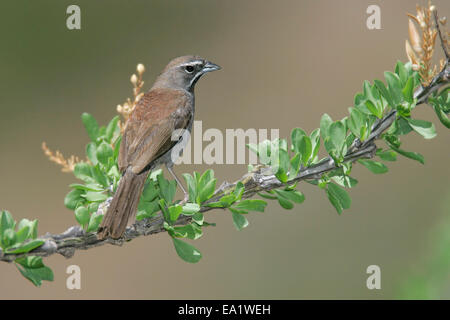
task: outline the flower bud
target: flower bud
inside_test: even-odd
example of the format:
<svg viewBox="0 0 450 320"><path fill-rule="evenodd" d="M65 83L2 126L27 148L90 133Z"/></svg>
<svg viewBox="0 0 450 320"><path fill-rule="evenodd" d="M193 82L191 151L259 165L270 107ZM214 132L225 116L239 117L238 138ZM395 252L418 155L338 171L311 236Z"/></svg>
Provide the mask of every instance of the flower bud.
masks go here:
<svg viewBox="0 0 450 320"><path fill-rule="evenodd" d="M130 80L133 85L136 85L138 80L137 76L134 74L132 75Z"/></svg>
<svg viewBox="0 0 450 320"><path fill-rule="evenodd" d="M143 64L138 64L137 67L137 71L140 75L141 74L145 72L145 68Z"/></svg>

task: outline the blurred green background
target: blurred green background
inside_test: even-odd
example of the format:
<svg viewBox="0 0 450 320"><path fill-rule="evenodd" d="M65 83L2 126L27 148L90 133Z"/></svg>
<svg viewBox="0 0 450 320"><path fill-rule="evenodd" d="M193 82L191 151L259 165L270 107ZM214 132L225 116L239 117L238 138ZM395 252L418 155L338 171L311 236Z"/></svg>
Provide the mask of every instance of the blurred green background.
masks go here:
<svg viewBox="0 0 450 320"><path fill-rule="evenodd" d="M64 207L63 200L75 178L48 161L41 150L42 140L51 148L84 157L84 147L88 139L80 119L82 112L91 112L103 125L116 114L115 107L131 95L130 76L139 62L148 67L144 77L146 90L168 61L174 57L187 54L197 54L221 65L224 69L203 78L196 88L196 120L203 120L203 128L280 128L280 136L285 138L296 125L310 132L318 126L321 115L326 112L336 119L345 116L356 92L361 90L363 81L383 77L383 71L393 69L397 60L405 60L404 43L407 36L407 12L415 13L415 1L308 0L256 1L219 0L171 1L9 1L0 2L0 148L0 209L9 209L16 218L39 218L39 232L59 233L76 223L73 213ZM188 264L179 259L167 234L139 238L121 247L106 246L78 252L70 261L56 254L44 261L55 271L55 281L36 288L21 276L13 265L0 264L0 298L38 298L229 299L388 298L431 297L450 298L449 272L444 243L449 234L450 188L449 153L450 133L437 121L429 106L420 106L413 117L435 121L438 137L428 142L413 133L404 139L404 148L422 153L426 159L426 165L404 158L389 165L390 173L376 176L360 166L355 167L353 176L359 179L359 185L350 191L353 201L351 209L338 216L323 191L306 184L299 185L308 200L290 211L282 210L277 203L270 203L264 214L253 213L249 216L250 226L242 232L235 231L229 213L220 211L208 213L207 220L218 225L207 229L203 238L194 242L205 257L196 265ZM234 181L246 171L246 165L215 165L214 169L219 180ZM82 290L66 290L66 268L72 264L81 266ZM65 10L71 3L81 6L81 30L67 30ZM366 8L372 4L380 5L382 30L366 29ZM381 267L381 290L368 290L366 268L373 263ZM207 169L201 165L182 165L175 168L178 173ZM449 1L434 1L441 15L450 14Z"/></svg>

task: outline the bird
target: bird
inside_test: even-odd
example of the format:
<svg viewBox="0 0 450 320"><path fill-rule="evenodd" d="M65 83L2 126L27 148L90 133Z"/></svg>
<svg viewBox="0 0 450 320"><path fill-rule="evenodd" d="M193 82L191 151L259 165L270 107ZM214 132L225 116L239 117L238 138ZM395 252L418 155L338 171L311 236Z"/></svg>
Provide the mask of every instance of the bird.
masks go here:
<svg viewBox="0 0 450 320"><path fill-rule="evenodd" d="M149 173L156 168L164 164L184 194L184 203L188 198L188 194L172 168L177 157L180 153L179 146L185 142L182 137L177 139L171 138L176 130L191 130L194 118L195 106L194 88L197 82L204 74L221 69L219 65L195 55L189 55L172 59L156 79L150 90L143 95L137 103L126 124L120 145L118 160L118 168L122 175L110 204L97 232L97 236L100 240L108 238L117 239L121 238L125 232L126 228L134 223L139 200ZM177 150L178 155L172 153Z"/></svg>

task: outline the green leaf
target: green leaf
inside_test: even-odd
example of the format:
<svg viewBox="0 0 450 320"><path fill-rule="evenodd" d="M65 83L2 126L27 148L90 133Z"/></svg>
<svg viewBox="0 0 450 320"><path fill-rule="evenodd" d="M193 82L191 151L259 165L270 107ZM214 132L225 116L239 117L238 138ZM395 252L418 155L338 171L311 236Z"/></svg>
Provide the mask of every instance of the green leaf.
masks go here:
<svg viewBox="0 0 450 320"><path fill-rule="evenodd" d="M365 99L366 100L370 100L374 101L375 100L372 94L372 87L369 81L365 80L363 84L363 92Z"/></svg>
<svg viewBox="0 0 450 320"><path fill-rule="evenodd" d="M194 178L190 174L185 173L183 176L186 182L188 189L189 196L189 200L190 202L194 202L196 201L197 193L197 184Z"/></svg>
<svg viewBox="0 0 450 320"><path fill-rule="evenodd" d="M212 197L212 196L214 193L217 180L217 179L213 178L215 179L209 180L209 181L203 188L199 190L199 194L198 196L199 200L199 204L200 204Z"/></svg>
<svg viewBox="0 0 450 320"><path fill-rule="evenodd" d="M25 226L21 228L18 228L18 230L16 233L16 238L18 243L20 243L24 241L29 237L30 232L30 228L29 226Z"/></svg>
<svg viewBox="0 0 450 320"><path fill-rule="evenodd" d="M95 142L90 142L86 147L86 153L89 160L95 165L98 163L97 154L97 148Z"/></svg>
<svg viewBox="0 0 450 320"><path fill-rule="evenodd" d="M94 182L92 174L92 166L87 163L83 162L80 162L75 165L73 173L74 173L75 177L87 183L91 183Z"/></svg>
<svg viewBox="0 0 450 320"><path fill-rule="evenodd" d="M439 118L444 125L448 128L450 128L450 126L447 125L450 121L446 115L446 114L450 114L450 87L447 87L438 94L436 93L432 94L429 98L428 101L433 107Z"/></svg>
<svg viewBox="0 0 450 320"><path fill-rule="evenodd" d="M194 203L187 203L183 205L182 210L183 215L188 215L186 216L192 215L200 211L200 207L198 204Z"/></svg>
<svg viewBox="0 0 450 320"><path fill-rule="evenodd" d="M88 226L86 232L96 232L103 218L103 215L94 213L92 214L91 214Z"/></svg>
<svg viewBox="0 0 450 320"><path fill-rule="evenodd" d="M401 82L401 86L404 87L406 82L407 82L409 75L407 69L406 69L404 64L400 61L398 61L395 68L395 72L399 77Z"/></svg>
<svg viewBox="0 0 450 320"><path fill-rule="evenodd" d="M277 199L277 197L272 195L272 193L267 191L269 194L258 192L258 195L264 198L268 199L273 200Z"/></svg>
<svg viewBox="0 0 450 320"><path fill-rule="evenodd" d="M169 212L166 206L166 201L164 199L160 199L159 201L159 205L161 210L163 214L164 219L166 222L170 222L170 217Z"/></svg>
<svg viewBox="0 0 450 320"><path fill-rule="evenodd" d="M32 282L36 286L41 286L43 280L49 281L53 281L54 277L52 270L43 264L42 257L32 256L28 257L16 259L16 266L23 276Z"/></svg>
<svg viewBox="0 0 450 320"><path fill-rule="evenodd" d="M312 152L312 143L310 137L306 136L304 136L300 138L298 149L297 151L301 154L301 159L304 166L306 166L311 156Z"/></svg>
<svg viewBox="0 0 450 320"><path fill-rule="evenodd" d="M203 225L204 220L204 216L203 213L199 212L195 213L192 217L192 220L199 225Z"/></svg>
<svg viewBox="0 0 450 320"><path fill-rule="evenodd" d="M289 170L290 166L290 161L288 152L282 148L278 149L272 150L272 157L271 155L272 161L272 167L275 173L275 175L280 181L284 183L288 181L288 176L287 174Z"/></svg>
<svg viewBox="0 0 450 320"><path fill-rule="evenodd" d="M397 119L393 124L394 129L393 134L398 135L403 135L407 134L413 130L408 121L408 120L403 117L401 117Z"/></svg>
<svg viewBox="0 0 450 320"><path fill-rule="evenodd" d="M259 162L266 165L270 165L271 159L272 142L268 140L264 140L257 145L256 150L255 149L255 145L249 145L250 150L256 152L258 156Z"/></svg>
<svg viewBox="0 0 450 320"><path fill-rule="evenodd" d="M83 196L87 201L92 202L100 202L105 201L108 197L108 195L104 193L100 192L95 192L89 191Z"/></svg>
<svg viewBox="0 0 450 320"><path fill-rule="evenodd" d="M242 214L248 214L248 211L241 209L239 209L235 207L229 207L228 209L232 212Z"/></svg>
<svg viewBox="0 0 450 320"><path fill-rule="evenodd" d="M80 206L75 211L75 217L77 221L80 225L84 227L88 223L90 219L90 215L88 210L86 207Z"/></svg>
<svg viewBox="0 0 450 320"><path fill-rule="evenodd" d="M371 160L363 160L361 159L357 161L363 165L373 173L376 174L382 174L388 172L388 167L386 166L382 163Z"/></svg>
<svg viewBox="0 0 450 320"><path fill-rule="evenodd" d="M233 193L226 195L220 198L219 202L221 203L223 207L228 207L234 203L237 199L236 195Z"/></svg>
<svg viewBox="0 0 450 320"><path fill-rule="evenodd" d="M174 236L184 238L195 240L201 237L202 235L202 230L194 224L187 224L189 225L181 226L177 226L173 228L174 234Z"/></svg>
<svg viewBox="0 0 450 320"><path fill-rule="evenodd" d="M310 138L312 146L312 153L311 157L313 161L317 156L319 151L320 145L320 129L318 128L311 133Z"/></svg>
<svg viewBox="0 0 450 320"><path fill-rule="evenodd" d="M87 113L83 113L82 116L82 121L86 130L91 141L95 142L97 139L99 135L99 127L97 122L93 116Z"/></svg>
<svg viewBox="0 0 450 320"><path fill-rule="evenodd" d="M247 211L251 211L264 212L264 210L267 205L267 204L264 200L256 199L247 199L241 201L233 207L234 209Z"/></svg>
<svg viewBox="0 0 450 320"><path fill-rule="evenodd" d="M389 106L393 107L394 109L396 105L393 100L390 93L389 92L382 81L378 80L374 80L374 83L377 88L380 92L381 94L386 100Z"/></svg>
<svg viewBox="0 0 450 320"><path fill-rule="evenodd" d="M31 239L35 239L37 238L38 220L36 219L32 221L30 226L30 230L29 237L33 238Z"/></svg>
<svg viewBox="0 0 450 320"><path fill-rule="evenodd" d="M201 253L193 246L181 240L176 238L172 238L173 243L176 251L180 258L187 262L192 263L197 263L202 257Z"/></svg>
<svg viewBox="0 0 450 320"><path fill-rule="evenodd" d="M18 243L20 243L25 241L25 240L38 238L37 237L37 220L35 220L31 221L27 219L23 219L17 224L16 241ZM2 234L0 231L0 235ZM0 240L0 244L1 246L1 242ZM1 222L1 217L0 220Z"/></svg>
<svg viewBox="0 0 450 320"><path fill-rule="evenodd" d="M17 242L16 234L14 230L12 229L7 229L1 234L2 238L2 242L3 248L7 248L13 245Z"/></svg>
<svg viewBox="0 0 450 320"><path fill-rule="evenodd" d="M237 230L239 230L239 231L248 226L248 220L241 214L234 212L232 212L233 223Z"/></svg>
<svg viewBox="0 0 450 320"><path fill-rule="evenodd" d="M236 199L237 200L241 200L242 196L244 192L245 188L242 182L240 181L236 184L234 192L232 193L235 195Z"/></svg>
<svg viewBox="0 0 450 320"><path fill-rule="evenodd" d="M17 245L13 248L6 249L6 251L5 252L9 254L14 254L25 253L30 251L39 247L43 244L45 243L45 241L40 239L35 239L23 244L22 244L18 246Z"/></svg>
<svg viewBox="0 0 450 320"><path fill-rule="evenodd" d="M210 202L206 204L205 205L205 206L215 208L226 208L227 206L226 204L220 201L215 201L217 202Z"/></svg>
<svg viewBox="0 0 450 320"><path fill-rule="evenodd" d="M108 163L108 159L111 157L113 157L113 150L111 146L108 143L104 142L103 141L97 149L97 153L96 154L98 161L104 165L107 165Z"/></svg>
<svg viewBox="0 0 450 320"><path fill-rule="evenodd" d="M418 161L423 164L425 164L425 160L423 156L419 153L406 151L403 150L395 147L391 145L390 147L395 151L400 154L408 158Z"/></svg>
<svg viewBox="0 0 450 320"><path fill-rule="evenodd" d="M356 136L360 138L362 138L362 130L361 130L363 126L365 126L364 116L362 112L355 108L350 108L350 116L348 120L348 126L351 132Z"/></svg>
<svg viewBox="0 0 450 320"><path fill-rule="evenodd" d="M17 225L17 230L19 231L26 227L28 227L29 232L27 235L26 239L30 233L32 226L33 222L25 218L26 219L22 219Z"/></svg>
<svg viewBox="0 0 450 320"><path fill-rule="evenodd" d="M329 183L326 190L327 195L330 201L336 209L339 214L341 214L344 209L346 209L350 208L351 203L351 199L349 195L346 190L333 183Z"/></svg>
<svg viewBox="0 0 450 320"><path fill-rule="evenodd" d="M149 218L151 217L160 209L159 205L159 201L160 200L156 199L155 200L150 202L146 201L140 201L139 205L138 206L138 210L136 218L137 220L141 220L145 218Z"/></svg>
<svg viewBox="0 0 450 320"><path fill-rule="evenodd" d="M176 191L176 181L170 181L166 180L162 174L158 174L160 175L157 175L157 180L159 185L161 196L166 202L167 204L171 204L174 198Z"/></svg>
<svg viewBox="0 0 450 320"><path fill-rule="evenodd" d="M109 123L106 128L105 136L106 136L107 141L111 143L113 138L114 133L116 130L118 126L119 116L115 116Z"/></svg>
<svg viewBox="0 0 450 320"><path fill-rule="evenodd" d="M15 225L15 222L12 216L8 211L5 210L0 212L0 236L8 229L14 229Z"/></svg>
<svg viewBox="0 0 450 320"><path fill-rule="evenodd" d="M289 210L293 208L294 207L293 203L286 199L286 198L279 196L278 195L277 199L281 207L282 207Z"/></svg>
<svg viewBox="0 0 450 320"><path fill-rule="evenodd" d="M345 144L346 139L346 131L344 125L339 121L330 124L329 132L330 136L325 141L325 147L327 151L331 156L335 157L339 157L343 156L343 148Z"/></svg>
<svg viewBox="0 0 450 320"><path fill-rule="evenodd" d="M274 138L273 145L274 143L275 147L277 147L286 151L288 151L287 142L287 140L286 139L282 139L276 138L275 140Z"/></svg>
<svg viewBox="0 0 450 320"><path fill-rule="evenodd" d="M320 132L323 140L324 140L330 135L328 130L330 126L333 122L331 118L328 114L324 114L321 118L320 123Z"/></svg>
<svg viewBox="0 0 450 320"><path fill-rule="evenodd" d="M176 206L171 206L168 208L169 212L169 216L171 221L175 222L178 218L182 212L182 206L178 205L174 205Z"/></svg>
<svg viewBox="0 0 450 320"><path fill-rule="evenodd" d="M203 173L197 181L198 182L197 184L199 192L214 178L214 172L212 169L208 169Z"/></svg>
<svg viewBox="0 0 450 320"><path fill-rule="evenodd" d="M409 124L413 129L415 131L421 135L426 139L431 139L435 137L436 135L436 131L433 123L427 121L414 119L408 119Z"/></svg>
<svg viewBox="0 0 450 320"><path fill-rule="evenodd" d="M300 128L294 128L291 132L291 139L292 147L292 151L299 152L300 148L301 140L305 135L306 137L306 132Z"/></svg>
<svg viewBox="0 0 450 320"><path fill-rule="evenodd" d="M382 117L382 112L376 107L372 101L368 100L366 100L365 104L368 109L372 114L381 119Z"/></svg>
<svg viewBox="0 0 450 320"><path fill-rule="evenodd" d="M449 129L450 129L450 120L442 109L442 107L438 104L433 104L433 108L438 118L443 125Z"/></svg>
<svg viewBox="0 0 450 320"><path fill-rule="evenodd" d="M384 74L385 76L386 81L388 84L389 91L392 98L394 104L396 105L401 103L403 99L403 96L401 90L401 83L399 77L394 73L386 71Z"/></svg>
<svg viewBox="0 0 450 320"><path fill-rule="evenodd" d="M340 186L348 188L351 188L355 186L358 182L357 180L349 176L345 175L341 175L337 176L333 176L331 179L335 182Z"/></svg>
<svg viewBox="0 0 450 320"><path fill-rule="evenodd" d="M94 180L94 182L96 182L101 185L105 187L105 188L109 188L109 186L108 177L107 177L105 172L100 168L100 164L97 164L91 168L92 176Z"/></svg>
<svg viewBox="0 0 450 320"><path fill-rule="evenodd" d="M146 183L141 197L141 200L148 202L155 200L158 195L158 190L154 181L152 180L150 180L150 181Z"/></svg>
<svg viewBox="0 0 450 320"><path fill-rule="evenodd" d="M98 192L105 191L104 187L103 187L96 183L90 183L90 184L83 185L85 184L70 184L69 187L72 187L70 188L86 191L91 191Z"/></svg>
<svg viewBox="0 0 450 320"><path fill-rule="evenodd" d="M81 204L84 203L84 198L80 197L85 194L83 190L75 189L74 189L67 194L64 200L64 204L67 208L71 210L75 210L76 207Z"/></svg>
<svg viewBox="0 0 450 320"><path fill-rule="evenodd" d="M289 171L288 180L290 180L296 177L297 176L301 166L301 157L300 153L296 153L292 159L290 161L290 167Z"/></svg>
<svg viewBox="0 0 450 320"><path fill-rule="evenodd" d="M98 203L90 203L88 206L88 212L91 213L97 212L99 207L100 203L96 202Z"/></svg>
<svg viewBox="0 0 450 320"><path fill-rule="evenodd" d="M376 152L376 155L381 159L385 161L396 161L397 155L396 151L388 150L383 151L382 149L378 149Z"/></svg>
<svg viewBox="0 0 450 320"><path fill-rule="evenodd" d="M288 190L283 190L275 189L274 191L278 196L291 201L298 203L303 203L305 199L305 196L300 192L296 190L292 190L286 191Z"/></svg>
<svg viewBox="0 0 450 320"><path fill-rule="evenodd" d="M405 86L402 91L403 96L405 100L406 101L411 104L414 100L413 93L414 95L414 81L413 77L410 77L407 81Z"/></svg>

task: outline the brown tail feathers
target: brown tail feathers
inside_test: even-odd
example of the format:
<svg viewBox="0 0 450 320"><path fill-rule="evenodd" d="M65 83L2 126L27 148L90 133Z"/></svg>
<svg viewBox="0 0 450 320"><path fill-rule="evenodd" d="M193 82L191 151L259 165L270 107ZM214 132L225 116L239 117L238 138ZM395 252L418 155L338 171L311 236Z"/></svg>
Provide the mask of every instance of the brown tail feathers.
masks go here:
<svg viewBox="0 0 450 320"><path fill-rule="evenodd" d="M133 224L135 220L138 205L149 170L138 174L132 172L131 168L127 168L120 181L115 194L105 216L104 216L97 235L99 239L104 239L108 237L115 239L121 238L125 231L127 226Z"/></svg>

